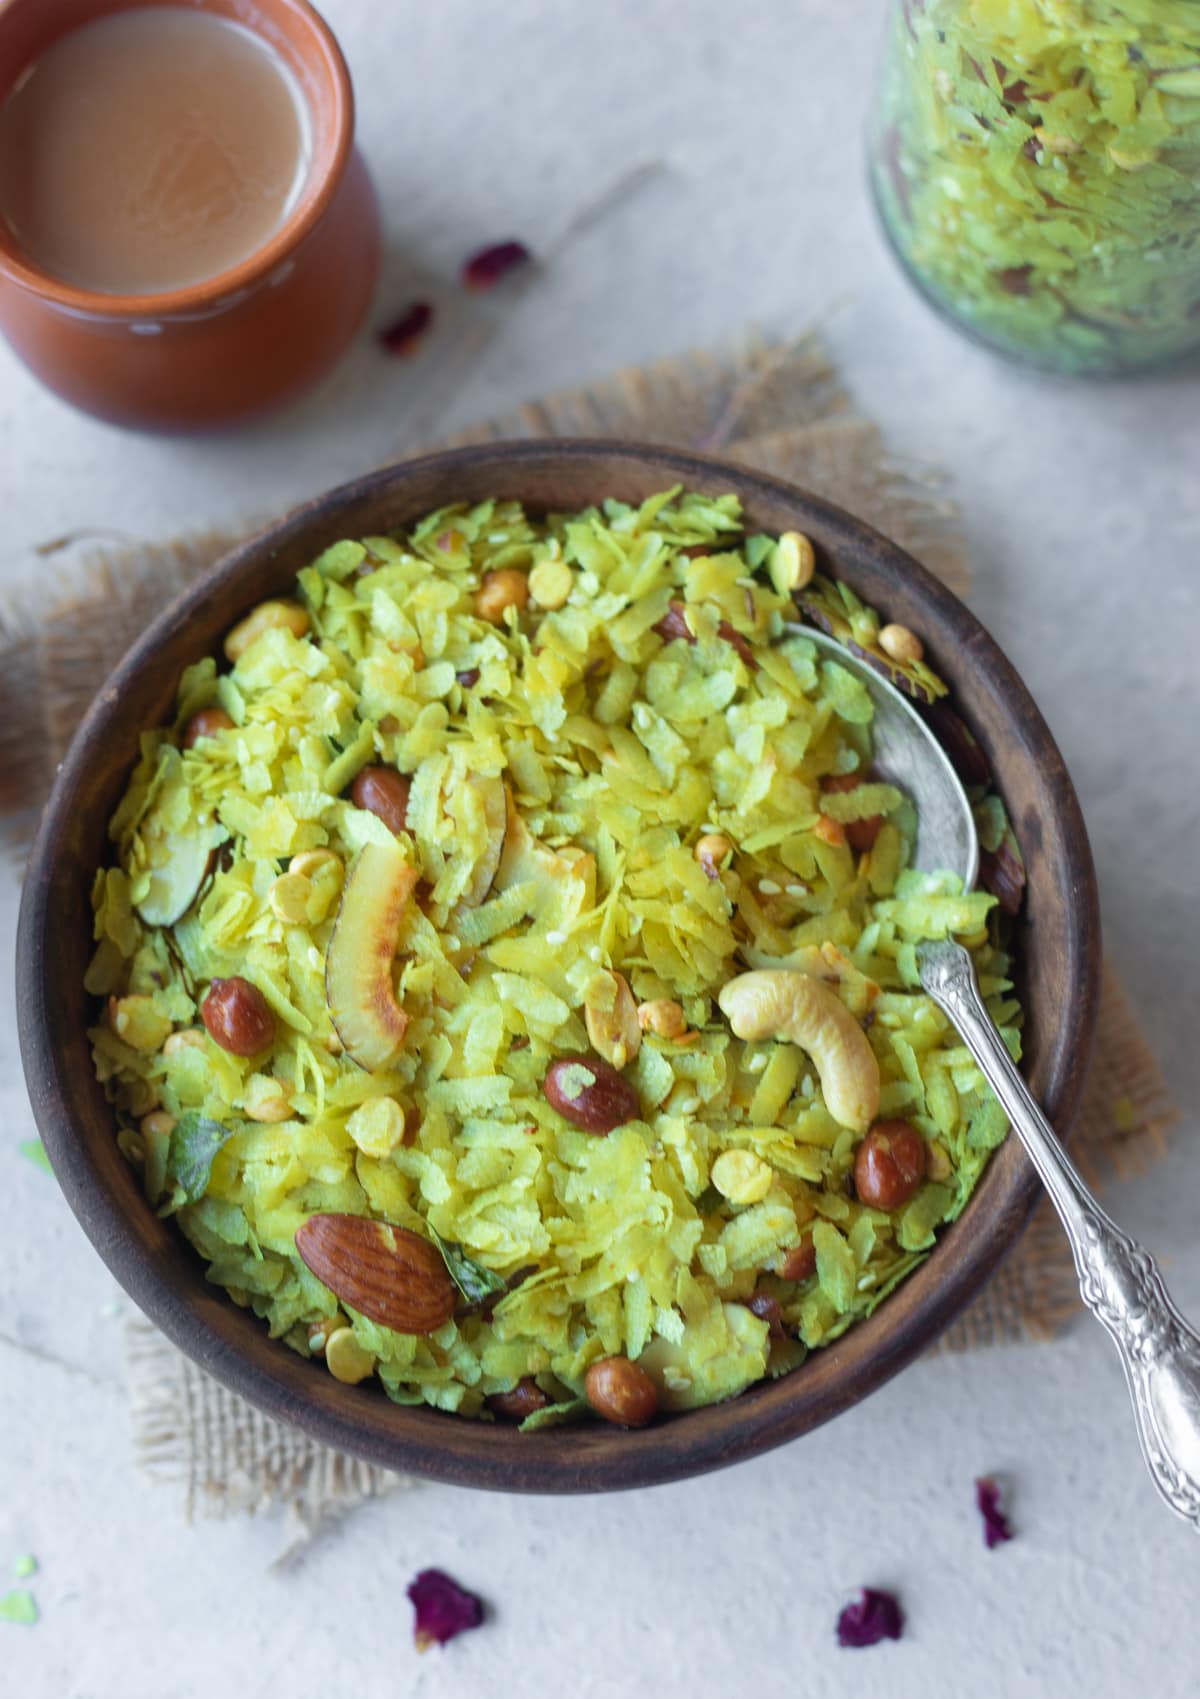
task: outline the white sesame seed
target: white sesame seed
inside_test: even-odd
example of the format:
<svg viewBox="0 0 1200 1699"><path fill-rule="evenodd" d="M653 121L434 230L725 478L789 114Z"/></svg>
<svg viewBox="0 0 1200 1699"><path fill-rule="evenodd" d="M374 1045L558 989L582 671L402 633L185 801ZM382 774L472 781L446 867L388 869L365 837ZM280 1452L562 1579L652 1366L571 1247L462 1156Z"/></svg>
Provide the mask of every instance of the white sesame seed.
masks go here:
<svg viewBox="0 0 1200 1699"><path fill-rule="evenodd" d="M801 897L808 894L808 888L804 883L798 882L793 882L786 885L785 889L786 893L794 897Z"/></svg>
<svg viewBox="0 0 1200 1699"><path fill-rule="evenodd" d="M559 930L552 930L547 933L546 938L547 943L556 947L560 946L566 942L566 933Z"/></svg>
<svg viewBox="0 0 1200 1699"><path fill-rule="evenodd" d="M761 893L771 896L781 894L783 888L774 880L767 878L759 880L759 889Z"/></svg>

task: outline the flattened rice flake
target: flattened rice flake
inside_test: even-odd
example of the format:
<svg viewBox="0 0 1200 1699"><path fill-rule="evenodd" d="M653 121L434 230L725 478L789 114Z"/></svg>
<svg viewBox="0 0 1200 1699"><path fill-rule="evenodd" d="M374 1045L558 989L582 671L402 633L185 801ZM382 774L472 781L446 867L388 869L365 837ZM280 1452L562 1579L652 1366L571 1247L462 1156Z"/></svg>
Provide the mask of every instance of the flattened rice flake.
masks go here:
<svg viewBox="0 0 1200 1699"><path fill-rule="evenodd" d="M86 988L103 1003L92 1037L95 1068L116 1108L121 1148L209 1265L209 1276L301 1354L322 1353L330 1336L396 1400L480 1417L487 1397L533 1375L550 1403L534 1427L577 1418L588 1365L607 1354L640 1360L671 1410L731 1397L765 1375L785 1372L872 1310L962 1209L1006 1123L968 1054L918 986L916 942L968 932L982 987L1015 1052L1020 1018L991 898L906 869L914 822L910 804L870 774L870 695L805 640L769 573L773 540L743 537L737 501L678 491L537 520L509 500L443 508L396 536L341 540L298 575L308 631L269 630L224 674L209 660L183 674L174 724L143 735L140 759L110 827L115 859L93 885L96 949ZM722 985L749 966L817 973L864 1026L881 1074L881 1115L904 1114L939 1151L939 1171L893 1216L863 1207L847 1188L858 1140L828 1113L812 1059L794 1044L736 1040L716 1007ZM394 841L389 827L345 794L367 764L394 766L410 781L401 848L423 880L400 925L392 983L409 1024L389 1066L371 1075L346 1055L326 1002L325 969L344 879L367 843ZM399 1335L341 1307L296 1253L295 1230L319 1212L372 1215L454 1245L502 1295L461 1309L430 1339ZM679 1038L647 1030L627 1071L641 1114L603 1137L566 1125L541 1090L550 1062L588 1051L583 1008L622 973L637 1003L671 1000L684 1010ZM270 1053L243 1060L207 1037L199 1009L211 980L237 974L256 986L277 1020ZM182 1189L172 1167L170 1125L188 1114L223 1130L203 1194ZM532 573L532 600L497 625L478 618L473 594L488 571ZM218 702L236 725L181 752L186 720ZM836 839L836 822L883 818L873 849L859 857ZM817 1271L799 1284L769 1273L811 1232ZM777 1300L787 1338L775 1341L747 1304L757 1293ZM708 874L694 847L715 834L734 846ZM566 1069L572 1101L596 1087L589 1064ZM823 793L823 778L858 772L857 789ZM839 604L858 620L875 618L846 594Z"/></svg>

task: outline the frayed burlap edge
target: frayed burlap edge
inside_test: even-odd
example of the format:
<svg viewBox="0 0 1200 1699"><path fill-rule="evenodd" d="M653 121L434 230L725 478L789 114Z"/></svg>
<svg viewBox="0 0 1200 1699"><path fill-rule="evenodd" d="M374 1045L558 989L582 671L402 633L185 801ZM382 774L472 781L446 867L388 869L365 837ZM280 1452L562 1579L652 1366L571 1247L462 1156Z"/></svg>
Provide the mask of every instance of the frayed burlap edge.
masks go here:
<svg viewBox="0 0 1200 1699"><path fill-rule="evenodd" d="M523 405L440 446L553 435L623 436L717 452L811 488L889 533L958 591L968 587L967 563L956 511L939 476L889 457L876 426L853 411L831 364L814 337L783 345L751 339L726 354L700 353L629 370L596 384ZM196 534L161 545L111 545L90 549L63 572L57 599L12 597L0 610L0 813L0 841L23 853L61 754L101 680L154 614L255 526ZM129 1375L136 1450L147 1474L180 1490L187 1515L222 1515L287 1505L299 1539L354 1504L410 1482L317 1445L297 1430L276 1423L220 1386L140 1319L129 1327ZM1158 1159L1177 1113L1117 978L1106 969L1096 1055L1072 1149L1097 1184ZM1050 1337L1079 1306L1070 1254L1049 1205L1040 1207L1021 1244L982 1294L932 1349L951 1351ZM44 548L61 553L61 539Z"/></svg>

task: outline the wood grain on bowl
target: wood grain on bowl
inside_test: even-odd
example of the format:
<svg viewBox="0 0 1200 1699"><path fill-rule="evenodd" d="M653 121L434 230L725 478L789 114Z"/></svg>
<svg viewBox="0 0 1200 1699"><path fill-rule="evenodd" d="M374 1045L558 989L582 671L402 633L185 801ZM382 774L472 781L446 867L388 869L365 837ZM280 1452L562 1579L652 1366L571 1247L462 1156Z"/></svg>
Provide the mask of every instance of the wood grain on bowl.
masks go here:
<svg viewBox="0 0 1200 1699"><path fill-rule="evenodd" d="M1033 1171L1015 1139L998 1149L962 1217L946 1231L929 1259L871 1316L786 1378L756 1385L736 1400L623 1431L604 1423L521 1435L514 1429L391 1404L377 1387L346 1385L266 1336L261 1323L208 1286L196 1253L143 1201L137 1177L117 1148L112 1113L94 1076L86 1031L91 1015L82 981L91 950L90 882L107 851L106 826L136 758L139 732L169 717L181 669L219 648L228 628L262 600L287 592L298 569L335 540L392 530L447 502L518 497L536 510L575 510L611 495L634 503L673 483L740 497L751 531L800 531L815 542L821 569L845 581L883 616L916 632L992 768L1028 860L1029 888L1018 931L1027 1079L1062 1136L1079 1103L1097 1011L1101 940L1092 860L1075 793L1054 740L1015 670L963 604L898 547L837 508L777 480L696 455L610 442L566 441L487 445L413 461L343 487L298 510L229 556L155 621L113 674L80 726L47 806L26 885L17 947L22 1054L38 1124L60 1182L76 1214L116 1277L169 1338L239 1394L328 1443L383 1465L464 1485L541 1492L608 1490L676 1479L740 1460L809 1431L864 1397L914 1357L972 1297L1015 1241L1039 1191Z"/></svg>

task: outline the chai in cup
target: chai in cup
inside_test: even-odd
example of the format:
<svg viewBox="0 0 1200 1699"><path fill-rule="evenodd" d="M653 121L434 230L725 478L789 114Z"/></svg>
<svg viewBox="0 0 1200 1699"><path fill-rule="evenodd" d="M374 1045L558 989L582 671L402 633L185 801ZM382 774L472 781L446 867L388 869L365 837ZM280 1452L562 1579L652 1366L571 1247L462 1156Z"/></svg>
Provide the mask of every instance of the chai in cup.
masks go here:
<svg viewBox="0 0 1200 1699"><path fill-rule="evenodd" d="M230 269L262 248L287 220L303 193L313 154L311 116L296 77L263 37L218 13L153 4L97 18L53 42L25 71L0 108L0 216L34 265L65 283L103 294L135 297L186 288Z"/></svg>

